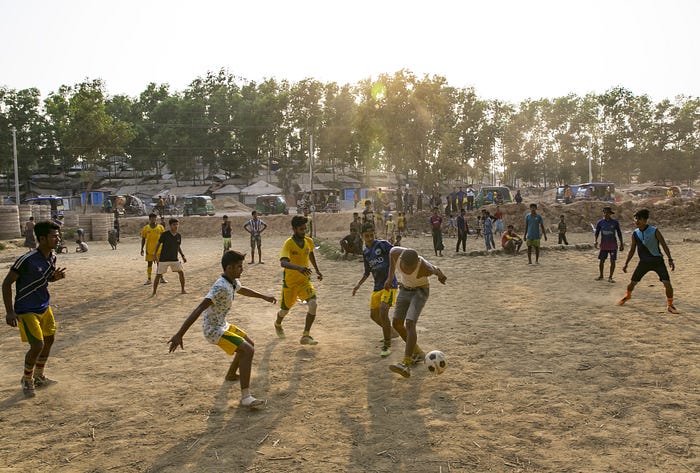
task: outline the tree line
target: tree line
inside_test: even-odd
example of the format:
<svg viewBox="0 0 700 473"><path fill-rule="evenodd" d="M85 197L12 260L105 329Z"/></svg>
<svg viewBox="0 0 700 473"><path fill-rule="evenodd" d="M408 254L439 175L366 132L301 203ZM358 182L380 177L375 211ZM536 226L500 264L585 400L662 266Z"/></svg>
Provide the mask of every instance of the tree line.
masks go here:
<svg viewBox="0 0 700 473"><path fill-rule="evenodd" d="M150 83L137 98L124 95L108 96L103 80L88 80L72 86L63 86L42 100L40 90L0 88L0 172L13 175L12 127L16 132L21 180L36 172L56 173L79 166L90 188L97 172L117 163L143 174L160 172L165 165L180 182L196 179L202 170L251 178L262 168L275 168L281 187L290 190L293 176L309 169L309 148L313 146L314 167L336 175L381 170L395 174L399 183L409 182L427 191L437 184L499 182L509 185L550 186L587 181L590 171L594 180L625 184L633 180L692 184L700 172L700 98L682 96L657 102L619 86L602 93L523 101L517 104L479 98L474 89L451 87L443 76L418 76L405 70L352 84L323 83L310 78L294 83L283 80L248 81L222 70L195 79L184 91L171 91L169 85Z"/></svg>

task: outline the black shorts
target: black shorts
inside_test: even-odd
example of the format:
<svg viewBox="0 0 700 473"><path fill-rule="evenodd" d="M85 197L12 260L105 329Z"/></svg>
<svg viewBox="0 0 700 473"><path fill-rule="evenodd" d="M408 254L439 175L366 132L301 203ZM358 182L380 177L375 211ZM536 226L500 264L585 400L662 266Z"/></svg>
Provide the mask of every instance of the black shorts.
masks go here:
<svg viewBox="0 0 700 473"><path fill-rule="evenodd" d="M656 261L640 261L633 274L631 280L635 282L639 282L643 277L646 273L652 271L656 272L659 277L659 281L670 281L670 277L666 266L663 259Z"/></svg>

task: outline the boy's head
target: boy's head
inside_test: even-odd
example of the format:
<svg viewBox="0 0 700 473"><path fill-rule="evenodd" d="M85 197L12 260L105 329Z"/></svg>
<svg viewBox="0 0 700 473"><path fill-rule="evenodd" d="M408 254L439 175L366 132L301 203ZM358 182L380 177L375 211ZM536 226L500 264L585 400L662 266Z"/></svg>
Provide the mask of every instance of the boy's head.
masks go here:
<svg viewBox="0 0 700 473"><path fill-rule="evenodd" d="M507 231L512 233L514 230L514 226L511 224L507 226Z"/></svg>
<svg viewBox="0 0 700 473"><path fill-rule="evenodd" d="M58 246L60 226L54 222L48 221L43 221L37 223L34 227L34 232L39 246L43 246L48 249L54 249Z"/></svg>
<svg viewBox="0 0 700 473"><path fill-rule="evenodd" d="M157 215L154 213L150 213L148 217L150 223L155 223L156 221Z"/></svg>
<svg viewBox="0 0 700 473"><path fill-rule="evenodd" d="M172 231L176 232L179 227L179 220L176 218L170 218L169 221L169 226L171 230Z"/></svg>
<svg viewBox="0 0 700 473"><path fill-rule="evenodd" d="M359 214L358 212L354 212L353 215L353 219L355 220L359 219Z"/></svg>
<svg viewBox="0 0 700 473"><path fill-rule="evenodd" d="M529 207L531 211L536 211L537 209L537 204L533 203L529 205Z"/></svg>
<svg viewBox="0 0 700 473"><path fill-rule="evenodd" d="M369 222L362 225L361 232L362 237L364 242L367 247L371 246L375 239L375 227Z"/></svg>
<svg viewBox="0 0 700 473"><path fill-rule="evenodd" d="M237 251L232 250L228 250L223 254L221 261L222 268L227 276L232 279L236 279L241 275L243 267L242 263L245 259L245 254Z"/></svg>
<svg viewBox="0 0 700 473"><path fill-rule="evenodd" d="M223 221L226 222L228 221L228 216L226 215L223 216Z"/></svg>
<svg viewBox="0 0 700 473"><path fill-rule="evenodd" d="M560 215L560 219L563 220L564 220L565 216L564 215Z"/></svg>
<svg viewBox="0 0 700 473"><path fill-rule="evenodd" d="M368 208L372 206L372 202L368 199L366 201L365 199L365 204L364 204L366 208Z"/></svg>
<svg viewBox="0 0 700 473"><path fill-rule="evenodd" d="M305 236L307 222L309 221L307 217L297 215L293 217L291 221L291 225L295 235L301 237Z"/></svg>
<svg viewBox="0 0 700 473"><path fill-rule="evenodd" d="M409 274L415 271L419 261L419 257L417 252L412 249L404 249L401 253L399 259L399 263L402 271Z"/></svg>
<svg viewBox="0 0 700 473"><path fill-rule="evenodd" d="M640 227L645 226L649 218L650 214L649 210L645 209L641 209L634 214L634 218L638 227Z"/></svg>

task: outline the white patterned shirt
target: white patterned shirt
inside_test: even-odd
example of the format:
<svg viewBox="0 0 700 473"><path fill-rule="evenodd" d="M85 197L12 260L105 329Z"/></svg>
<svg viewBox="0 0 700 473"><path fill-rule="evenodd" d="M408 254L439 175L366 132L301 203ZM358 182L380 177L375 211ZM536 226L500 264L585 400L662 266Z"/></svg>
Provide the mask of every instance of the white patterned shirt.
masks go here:
<svg viewBox="0 0 700 473"><path fill-rule="evenodd" d="M202 323L203 334L206 339L213 344L217 344L225 331L229 329L230 323L226 321L226 316L232 305L235 293L239 291L242 286L239 280L235 279L233 285L222 275L213 285L205 298L212 300L212 305L204 311Z"/></svg>

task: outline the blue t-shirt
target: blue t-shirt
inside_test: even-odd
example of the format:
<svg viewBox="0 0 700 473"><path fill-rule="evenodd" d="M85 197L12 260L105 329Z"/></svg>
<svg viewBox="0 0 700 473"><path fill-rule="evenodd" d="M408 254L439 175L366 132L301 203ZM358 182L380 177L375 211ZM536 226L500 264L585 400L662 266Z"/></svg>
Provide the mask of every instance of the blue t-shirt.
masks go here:
<svg viewBox="0 0 700 473"><path fill-rule="evenodd" d="M540 225L543 225L543 220L542 216L538 214L533 215L531 214L527 214L525 220L526 220L527 238L529 240L538 240L541 238L540 229Z"/></svg>
<svg viewBox="0 0 700 473"><path fill-rule="evenodd" d="M601 236L600 247L601 250L617 250L617 242L616 233L622 239L621 231L618 220L613 219L607 220L602 218L597 224L595 233L595 237Z"/></svg>
<svg viewBox="0 0 700 473"><path fill-rule="evenodd" d="M16 260L10 270L15 272L20 276L16 282L16 295L14 305L14 309L17 314L29 313L42 314L49 308L50 296L48 290L48 282L52 278L55 271L56 256L52 251L48 259L39 250L33 250L28 252Z"/></svg>
<svg viewBox="0 0 700 473"><path fill-rule="evenodd" d="M364 275L368 277L371 272L374 279L374 291L378 291L383 289L389 273L390 263L390 253L392 246L387 240L375 240L371 247L366 247L363 252L364 268ZM392 282L392 287L397 288L397 283L395 276Z"/></svg>
<svg viewBox="0 0 700 473"><path fill-rule="evenodd" d="M656 234L657 228L648 224L644 230L636 229L633 233L633 237L636 241L638 255L641 261L663 261L663 257L659 249L659 243Z"/></svg>

